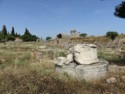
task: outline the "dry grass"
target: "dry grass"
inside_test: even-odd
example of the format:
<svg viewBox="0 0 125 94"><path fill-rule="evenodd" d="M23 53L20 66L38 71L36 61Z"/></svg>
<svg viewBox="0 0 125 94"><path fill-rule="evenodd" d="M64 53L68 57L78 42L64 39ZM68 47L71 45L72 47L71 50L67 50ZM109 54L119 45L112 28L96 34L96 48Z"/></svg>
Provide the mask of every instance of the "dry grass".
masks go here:
<svg viewBox="0 0 125 94"><path fill-rule="evenodd" d="M108 77L106 78L114 76L115 77L118 79L118 82L113 84L109 84L105 82L107 81L104 79L100 81L88 82L83 81L85 80L80 81L67 75L68 74L58 74L56 73L54 68L54 64L49 62L48 58L44 58L44 60L41 60L37 61L36 58L31 58L30 51L32 50L27 50L18 49L18 47L13 49L9 49L5 47L2 49L0 51L0 59L4 59L0 61L0 94L124 94L125 92L125 83L122 79L121 81L121 76L125 75L125 73L109 73ZM25 49L26 46L23 47L23 44L21 48ZM36 47L31 47L34 48Z"/></svg>
<svg viewBox="0 0 125 94"><path fill-rule="evenodd" d="M10 72L6 70L4 71L0 78L0 93L3 94L11 94L9 93L16 94L24 94L25 91L25 94L124 94L125 82L120 81L117 83L113 84L109 84L105 83L105 80L104 80L97 82L90 82L80 81L70 78L67 80L63 80L63 77L58 76L57 74L50 71L49 72L41 69L42 70L36 70L29 68L28 69L24 68L22 69L24 70L18 69L17 69L13 71L11 70Z"/></svg>

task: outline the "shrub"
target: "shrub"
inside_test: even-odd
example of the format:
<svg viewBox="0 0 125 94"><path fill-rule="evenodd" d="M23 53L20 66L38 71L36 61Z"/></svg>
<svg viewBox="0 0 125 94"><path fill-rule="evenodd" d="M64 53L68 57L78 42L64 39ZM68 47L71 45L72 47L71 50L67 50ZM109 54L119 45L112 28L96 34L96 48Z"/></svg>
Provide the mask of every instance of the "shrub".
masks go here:
<svg viewBox="0 0 125 94"><path fill-rule="evenodd" d="M15 37L11 35L7 35L6 37L7 41L14 41L15 39Z"/></svg>
<svg viewBox="0 0 125 94"><path fill-rule="evenodd" d="M45 40L51 40L53 38L49 36L45 38L47 39Z"/></svg>
<svg viewBox="0 0 125 94"><path fill-rule="evenodd" d="M109 38L113 41L118 35L118 33L116 32L110 31L106 33L106 37L111 37Z"/></svg>

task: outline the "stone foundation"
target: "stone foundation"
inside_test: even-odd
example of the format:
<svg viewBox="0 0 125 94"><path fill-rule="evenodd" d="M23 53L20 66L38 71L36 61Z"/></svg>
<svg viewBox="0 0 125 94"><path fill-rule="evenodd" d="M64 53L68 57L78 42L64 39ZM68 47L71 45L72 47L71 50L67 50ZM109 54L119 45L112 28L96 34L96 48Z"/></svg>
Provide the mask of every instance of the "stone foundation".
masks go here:
<svg viewBox="0 0 125 94"><path fill-rule="evenodd" d="M85 79L86 81L95 80L103 79L106 75L108 71L108 62L104 60L99 60L97 56L97 49L96 45L92 44L77 44L77 45L69 49L69 55L68 53L67 57L61 57L57 58L57 60L55 62L55 68L57 72L61 73L65 73L65 72L73 77L77 78L78 79Z"/></svg>
<svg viewBox="0 0 125 94"><path fill-rule="evenodd" d="M99 80L106 77L106 75L108 71L108 62L104 60L100 60L102 61L98 61L100 62L95 64L89 65L77 65L74 63L70 63L70 65L64 66L63 67L56 65L55 67L57 72L62 73L67 73L67 74L80 80L83 79L87 81L94 80Z"/></svg>

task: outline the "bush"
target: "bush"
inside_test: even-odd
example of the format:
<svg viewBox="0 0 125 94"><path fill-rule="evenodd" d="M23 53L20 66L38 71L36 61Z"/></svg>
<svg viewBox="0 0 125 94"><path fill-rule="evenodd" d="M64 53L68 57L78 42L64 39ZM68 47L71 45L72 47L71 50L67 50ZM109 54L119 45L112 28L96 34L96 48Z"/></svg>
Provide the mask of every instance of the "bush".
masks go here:
<svg viewBox="0 0 125 94"><path fill-rule="evenodd" d="M45 38L47 39L45 40L51 40L53 38L49 36Z"/></svg>
<svg viewBox="0 0 125 94"><path fill-rule="evenodd" d="M35 35L22 35L21 38L24 42L35 41L39 38Z"/></svg>
<svg viewBox="0 0 125 94"><path fill-rule="evenodd" d="M36 35L32 35L31 41L32 40L33 41L37 41L38 37Z"/></svg>
<svg viewBox="0 0 125 94"><path fill-rule="evenodd" d="M24 42L28 42L31 41L31 36L27 35L22 35L21 38Z"/></svg>
<svg viewBox="0 0 125 94"><path fill-rule="evenodd" d="M15 39L15 37L11 35L7 35L6 37L7 41L14 41Z"/></svg>
<svg viewBox="0 0 125 94"><path fill-rule="evenodd" d="M110 31L106 33L106 37L111 37L109 38L113 41L118 35L118 33L116 32Z"/></svg>
<svg viewBox="0 0 125 94"><path fill-rule="evenodd" d="M81 33L80 36L82 37L86 37L88 35L85 33Z"/></svg>
<svg viewBox="0 0 125 94"><path fill-rule="evenodd" d="M0 41L4 39L4 35L0 32Z"/></svg>

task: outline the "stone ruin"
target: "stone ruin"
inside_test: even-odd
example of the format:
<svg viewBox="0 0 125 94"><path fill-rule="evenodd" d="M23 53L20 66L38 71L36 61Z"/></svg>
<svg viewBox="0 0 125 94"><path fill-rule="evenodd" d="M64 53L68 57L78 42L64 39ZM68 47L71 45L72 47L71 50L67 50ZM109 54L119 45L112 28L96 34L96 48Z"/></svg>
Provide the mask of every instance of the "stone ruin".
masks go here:
<svg viewBox="0 0 125 94"><path fill-rule="evenodd" d="M68 53L67 57L58 57L55 62L55 68L57 72L62 73L66 73L78 79L84 79L88 81L93 80L97 80L101 79L105 77L108 71L108 63L107 61L98 59L97 53L97 49L96 45L92 44L77 44L77 45L70 48Z"/></svg>

